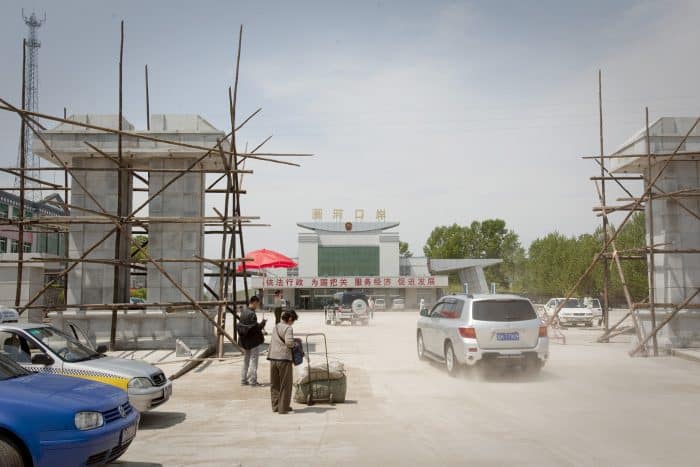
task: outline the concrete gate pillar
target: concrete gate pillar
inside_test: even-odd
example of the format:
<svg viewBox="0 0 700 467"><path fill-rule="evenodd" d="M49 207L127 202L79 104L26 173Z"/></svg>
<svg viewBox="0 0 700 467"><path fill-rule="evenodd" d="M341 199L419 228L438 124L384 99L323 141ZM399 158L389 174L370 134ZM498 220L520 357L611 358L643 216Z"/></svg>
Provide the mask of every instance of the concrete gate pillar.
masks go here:
<svg viewBox="0 0 700 467"><path fill-rule="evenodd" d="M193 219L204 217L204 173L186 173L150 202L149 209L149 217L172 217L186 219ZM193 259L197 256L203 256L203 237L204 227L202 223L162 223L150 222L148 252L154 258L176 259L174 258ZM202 291L203 267L201 263L162 263L162 266L174 280L181 284L190 296L197 300L201 299ZM149 263L147 270L147 294L150 302L172 302L187 301L186 297L155 267ZM186 169L195 159L178 159L156 158L148 162L151 169ZM149 196L153 195L178 174L170 172L151 172L149 180Z"/></svg>

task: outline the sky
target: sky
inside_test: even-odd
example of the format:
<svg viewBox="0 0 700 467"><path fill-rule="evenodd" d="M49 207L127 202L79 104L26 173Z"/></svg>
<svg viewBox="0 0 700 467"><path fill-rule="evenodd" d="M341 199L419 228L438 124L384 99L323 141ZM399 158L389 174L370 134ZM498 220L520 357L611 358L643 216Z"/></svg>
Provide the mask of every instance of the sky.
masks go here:
<svg viewBox="0 0 700 467"><path fill-rule="evenodd" d="M255 172L244 181L243 215L258 216L271 226L246 230L246 249L271 248L296 257L298 222L311 219L312 208L321 208L329 221L334 209L343 209L346 220L352 220L355 209L364 209L366 219L373 220L378 209L384 209L388 220L400 221L400 238L418 255L434 226L501 217L527 247L533 240L554 231L573 236L592 231L601 222L591 210L598 200L591 177L600 174L596 164L580 157L599 153L597 72L602 69L605 152L611 153L644 124L644 108L648 106L652 121L663 116L697 116L700 109L698 86L700 35L700 2L688 1L396 1L233 2L229 1L3 1L0 11L0 96L18 105L21 93L21 42L26 30L20 11L46 13L46 22L39 31L39 110L46 114L117 113L119 22L125 20L124 114L138 128L145 128L144 65L148 63L151 113L198 113L222 131L229 128L227 89L232 84L239 24L244 26L239 88L239 115L246 115L261 107L263 111L239 133L240 149L274 135L264 149L275 152L313 153L315 157L299 159L300 169L257 161L247 166ZM0 110L0 165L16 165L20 123L15 115ZM206 254L216 255L217 247L209 241Z"/></svg>

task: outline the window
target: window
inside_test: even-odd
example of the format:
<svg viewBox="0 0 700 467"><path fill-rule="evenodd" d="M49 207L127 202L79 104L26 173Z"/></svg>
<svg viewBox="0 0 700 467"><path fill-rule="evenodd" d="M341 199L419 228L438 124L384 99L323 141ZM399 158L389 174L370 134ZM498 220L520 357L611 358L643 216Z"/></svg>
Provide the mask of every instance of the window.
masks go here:
<svg viewBox="0 0 700 467"><path fill-rule="evenodd" d="M26 364L31 363L31 357L30 346L25 338L13 332L5 331L0 331L0 344L2 347L1 353L18 363L24 363Z"/></svg>
<svg viewBox="0 0 700 467"><path fill-rule="evenodd" d="M31 252L32 243L24 242L23 252L24 251L26 253Z"/></svg>
<svg viewBox="0 0 700 467"><path fill-rule="evenodd" d="M11 247L10 252L13 253L18 253L18 241L16 240L11 240Z"/></svg>
<svg viewBox="0 0 700 467"><path fill-rule="evenodd" d="M379 276L379 247L372 246L368 247L361 246L345 247L326 247L318 246L318 275L322 277L335 276Z"/></svg>
<svg viewBox="0 0 700 467"><path fill-rule="evenodd" d="M12 206L12 217L13 219L17 219L19 216L19 212L20 212L18 207L14 206Z"/></svg>
<svg viewBox="0 0 700 467"><path fill-rule="evenodd" d="M431 311L429 316L432 317L440 317L442 309L445 304L443 303L439 303L435 305L435 306Z"/></svg>
<svg viewBox="0 0 700 467"><path fill-rule="evenodd" d="M481 301L473 302L473 308L472 315L474 320L503 322L516 321L521 321L537 319L538 317L532 306L528 301L522 300L500 300L496 301Z"/></svg>
<svg viewBox="0 0 700 467"><path fill-rule="evenodd" d="M7 238L3 237L0 237L0 253L6 253L7 251Z"/></svg>
<svg viewBox="0 0 700 467"><path fill-rule="evenodd" d="M461 318L462 311L464 302L460 300L455 300L450 302L446 302L440 312L440 317L447 319L457 319Z"/></svg>
<svg viewBox="0 0 700 467"><path fill-rule="evenodd" d="M0 203L0 218L8 218L9 209L8 205L4 203Z"/></svg>

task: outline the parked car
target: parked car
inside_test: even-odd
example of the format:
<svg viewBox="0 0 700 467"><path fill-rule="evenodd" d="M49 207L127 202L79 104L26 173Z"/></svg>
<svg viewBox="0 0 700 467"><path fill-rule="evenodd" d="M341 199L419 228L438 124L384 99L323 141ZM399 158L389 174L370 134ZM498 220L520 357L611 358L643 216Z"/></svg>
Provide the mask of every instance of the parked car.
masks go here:
<svg viewBox="0 0 700 467"><path fill-rule="evenodd" d="M131 405L141 412L147 411L164 403L172 396L172 384L160 369L143 361L115 358L104 355L107 347L101 346L94 348L88 345L89 341L85 338L85 344L81 343L78 336L83 332L74 324L69 324L71 335L49 325L37 324L0 323L0 353L4 354L26 369L32 372L59 374L97 381L115 386L127 392Z"/></svg>
<svg viewBox="0 0 700 467"><path fill-rule="evenodd" d="M401 298L396 298L392 300L392 310L404 310L405 308L405 300Z"/></svg>
<svg viewBox="0 0 700 467"><path fill-rule="evenodd" d="M386 302L384 298L376 298L375 301L374 307L375 311L382 311L386 310Z"/></svg>
<svg viewBox="0 0 700 467"><path fill-rule="evenodd" d="M515 295L496 294L480 295L457 294L444 297L430 310L421 311L417 324L417 350L419 359L429 358L446 364L448 373L453 376L457 373L460 367L497 363L520 366L526 369L540 370L544 365L548 357L549 345L546 327L538 316L529 300Z"/></svg>
<svg viewBox="0 0 700 467"><path fill-rule="evenodd" d="M368 298L364 293L358 292L339 292L333 295L333 302L324 308L325 316L325 321L327 325L336 325L345 322L349 322L353 325L359 322L363 325L368 325L370 317L369 312Z"/></svg>
<svg viewBox="0 0 700 467"><path fill-rule="evenodd" d="M15 309L2 306L0 306L0 324L5 322L10 323L15 323L19 322L19 314Z"/></svg>
<svg viewBox="0 0 700 467"><path fill-rule="evenodd" d="M112 386L92 381L47 374L32 374L0 353L0 453L0 465L8 467L39 467L101 465L115 461L126 451L137 433L139 414L129 403L125 392Z"/></svg>
<svg viewBox="0 0 700 467"><path fill-rule="evenodd" d="M559 324L563 327L575 325L583 323L586 326L592 326L594 320L599 318L599 316L595 316L592 310L586 307L576 298L568 298L558 313ZM558 305L564 301L564 298L552 298L545 305L545 310L550 317L555 311Z"/></svg>

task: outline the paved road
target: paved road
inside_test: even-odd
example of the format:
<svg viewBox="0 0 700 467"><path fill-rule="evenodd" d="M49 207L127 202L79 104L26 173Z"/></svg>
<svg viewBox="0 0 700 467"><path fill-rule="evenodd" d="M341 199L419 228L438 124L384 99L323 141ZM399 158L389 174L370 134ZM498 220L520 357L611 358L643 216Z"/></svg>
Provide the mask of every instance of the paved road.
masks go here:
<svg viewBox="0 0 700 467"><path fill-rule="evenodd" d="M294 414L276 415L269 410L269 389L239 386L240 357L208 363L175 382L173 398L161 410L144 414L140 433L121 463L129 466L240 465L249 466L294 465L334 466L351 465L489 465L588 466L699 465L700 365L676 358L632 359L627 356L628 343L594 344L599 329L567 329L568 345L551 345L551 361L537 378L513 373L483 381L467 374L454 379L447 376L441 366L417 361L415 354L415 313L377 313L371 327L325 327L320 314L302 314L297 331L327 331L331 356L345 362L349 378L348 404L296 406ZM268 382L268 362L261 362L261 381Z"/></svg>

